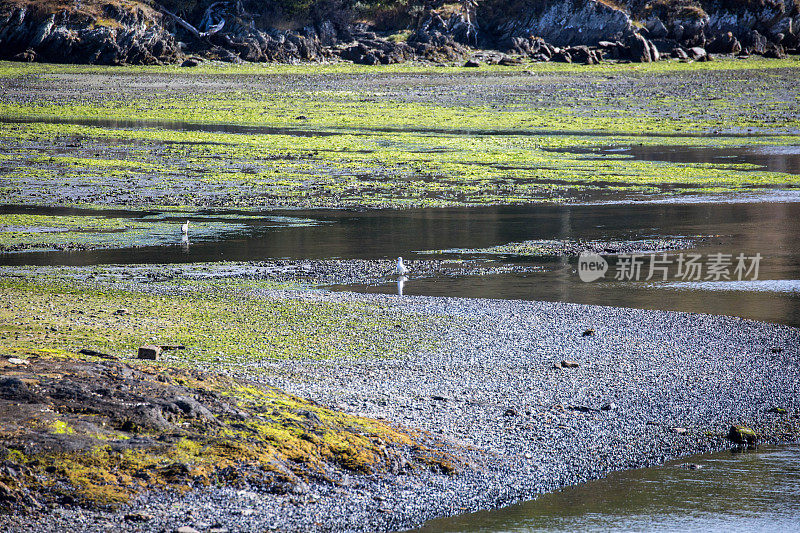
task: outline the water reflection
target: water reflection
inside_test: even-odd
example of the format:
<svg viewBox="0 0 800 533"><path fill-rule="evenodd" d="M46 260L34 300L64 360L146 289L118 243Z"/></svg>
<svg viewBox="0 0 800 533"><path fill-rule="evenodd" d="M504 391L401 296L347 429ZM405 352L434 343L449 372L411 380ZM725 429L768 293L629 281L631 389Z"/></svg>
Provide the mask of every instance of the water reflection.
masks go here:
<svg viewBox="0 0 800 533"><path fill-rule="evenodd" d="M189 251L189 238L188 234L184 233L181 237L181 248L183 252L184 253L188 255Z"/></svg>
<svg viewBox="0 0 800 533"><path fill-rule="evenodd" d="M536 500L499 510L468 514L430 522L418 532L560 532L680 531L727 532L733 529L751 532L797 531L800 523L800 448L794 447L769 447L743 453L722 452L689 458L687 462L701 465L700 469L686 468L687 459L672 462L661 467L614 473L606 478L542 496Z"/></svg>
<svg viewBox="0 0 800 533"><path fill-rule="evenodd" d="M196 131L216 133L284 135L293 135L303 137L336 135L336 132L303 129L297 128L241 125L218 123L195 123L179 121L138 120L65 117L41 117L23 118L0 116L0 124L19 124L34 123L57 124L74 124L84 126L137 130L155 128L176 131Z"/></svg>
<svg viewBox="0 0 800 533"><path fill-rule="evenodd" d="M776 172L792 174L800 174L800 146L772 146L736 147L635 145L621 147L617 146L602 148L579 148L559 149L554 151L583 154L624 155L636 160L689 164L710 164L723 167L727 164L744 164L757 166L751 170Z"/></svg>
<svg viewBox="0 0 800 533"><path fill-rule="evenodd" d="M603 150L602 153L620 153L629 155L638 160L661 161L676 163L702 163L720 165L725 163L746 164L758 165L758 170L795 174L800 174L800 146L766 146L725 148L701 146L641 146L633 145L628 147Z"/></svg>
<svg viewBox="0 0 800 533"><path fill-rule="evenodd" d="M403 296L403 292L404 290L405 284L408 280L408 277L403 275L404 276L400 276L397 280L397 292L398 296Z"/></svg>

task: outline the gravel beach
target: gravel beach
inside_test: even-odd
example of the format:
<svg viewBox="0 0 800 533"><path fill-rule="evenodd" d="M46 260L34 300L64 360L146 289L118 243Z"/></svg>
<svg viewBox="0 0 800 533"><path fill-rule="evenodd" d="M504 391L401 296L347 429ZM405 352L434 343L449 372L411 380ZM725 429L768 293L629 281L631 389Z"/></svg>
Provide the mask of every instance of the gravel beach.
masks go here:
<svg viewBox="0 0 800 533"><path fill-rule="evenodd" d="M437 348L388 359L270 361L243 374L332 407L424 431L449 444L462 463L459 473L374 476L353 475L342 485L311 484L285 496L230 488L215 488L183 494L149 493L118 513L59 508L40 516L1 516L0 530L105 531L112 527L135 531L171 531L186 525L201 531L392 531L412 528L431 518L506 505L602 476L614 470L654 465L672 458L733 446L725 437L732 423L753 427L762 442L796 442L800 433L800 341L800 330L728 317L541 302L365 295L316 291L263 291L257 297L371 302L398 312L442 317Z"/></svg>

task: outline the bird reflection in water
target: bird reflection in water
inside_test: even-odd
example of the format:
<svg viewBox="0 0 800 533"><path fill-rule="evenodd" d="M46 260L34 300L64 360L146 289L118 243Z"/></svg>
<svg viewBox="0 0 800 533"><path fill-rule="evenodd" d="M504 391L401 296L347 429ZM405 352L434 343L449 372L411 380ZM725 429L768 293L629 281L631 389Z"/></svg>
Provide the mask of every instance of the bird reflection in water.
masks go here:
<svg viewBox="0 0 800 533"><path fill-rule="evenodd" d="M181 238L181 248L184 253L188 254L189 252L189 239L188 234L184 233Z"/></svg>
<svg viewBox="0 0 800 533"><path fill-rule="evenodd" d="M398 296L403 296L404 286L406 282L407 280L408 282L408 277L404 276L400 276L397 280L397 292Z"/></svg>

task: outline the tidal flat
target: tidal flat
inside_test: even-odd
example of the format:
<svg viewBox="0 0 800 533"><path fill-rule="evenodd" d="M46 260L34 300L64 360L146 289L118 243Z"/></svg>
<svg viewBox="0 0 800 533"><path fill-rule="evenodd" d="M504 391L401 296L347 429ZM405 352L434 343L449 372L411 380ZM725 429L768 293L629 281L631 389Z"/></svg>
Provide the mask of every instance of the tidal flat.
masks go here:
<svg viewBox="0 0 800 533"><path fill-rule="evenodd" d="M796 203L800 175L795 161L800 140L800 61L796 60L722 59L704 63L497 66L468 69L427 65L270 65L178 67L104 67L0 63L0 254L0 303L0 530L167 531L187 525L201 531L394 531L418 526L428 519L505 506L625 469L660 464L673 458L753 444L730 427L750 428L759 444L796 442L800 436L798 328L727 316L510 299L355 294L353 286L396 284L391 267L400 247L419 285L441 279L482 280L510 273L568 292L540 275L546 268L571 277L569 261L535 264L533 258L571 256L587 245L605 253L681 250L698 246L762 245L764 231L773 231L771 276L792 276L793 211L779 200L766 211L735 203L778 197ZM699 207L692 217L681 206L698 198L731 202L725 213ZM760 299L787 321L797 300ZM624 216L581 207L613 203ZM156 362L137 359L140 346L159 353ZM445 224L439 208L462 209ZM532 212L480 213L515 206ZM189 218L192 225L183 243L179 225ZM504 264L505 255L529 261ZM753 155L771 153L770 165ZM686 148L692 157L668 155Z"/></svg>
<svg viewBox="0 0 800 533"><path fill-rule="evenodd" d="M471 70L428 67L321 68L314 72L291 66L182 70L170 67L105 69L100 67L3 65L0 80L0 115L3 147L0 186L7 203L20 205L119 206L142 209L250 207L360 208L527 204L533 202L577 202L588 197L635 198L715 192L733 193L797 188L798 175L767 170L757 164L724 160L702 163L644 160L615 149L643 146L708 148L777 147L800 145L798 60L727 59L701 65L667 62L649 65L612 64L587 67L547 65Z"/></svg>

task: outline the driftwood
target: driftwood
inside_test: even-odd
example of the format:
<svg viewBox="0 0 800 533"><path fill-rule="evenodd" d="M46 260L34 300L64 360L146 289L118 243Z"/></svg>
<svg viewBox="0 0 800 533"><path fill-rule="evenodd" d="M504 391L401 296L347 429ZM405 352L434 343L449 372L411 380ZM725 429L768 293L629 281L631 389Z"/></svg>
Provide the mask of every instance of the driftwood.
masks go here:
<svg viewBox="0 0 800 533"><path fill-rule="evenodd" d="M156 4L157 8L163 13L171 17L178 25L182 27L198 40L202 40L221 31L225 24L225 19L221 17L219 21L213 24L201 31L197 28L179 16L175 14L158 4ZM211 11L217 6L224 4L223 2L216 2L207 9L205 14L201 23L201 28L204 22L210 22L212 15Z"/></svg>
<svg viewBox="0 0 800 533"><path fill-rule="evenodd" d="M225 24L225 18L214 11L218 8L227 6L227 2L215 2L208 6L198 27L207 35L212 35L220 31Z"/></svg>

